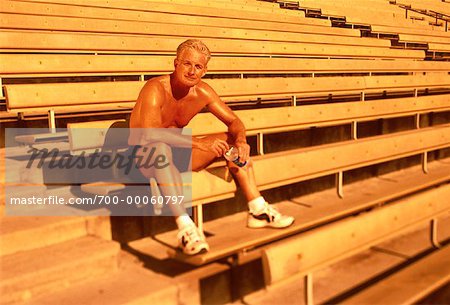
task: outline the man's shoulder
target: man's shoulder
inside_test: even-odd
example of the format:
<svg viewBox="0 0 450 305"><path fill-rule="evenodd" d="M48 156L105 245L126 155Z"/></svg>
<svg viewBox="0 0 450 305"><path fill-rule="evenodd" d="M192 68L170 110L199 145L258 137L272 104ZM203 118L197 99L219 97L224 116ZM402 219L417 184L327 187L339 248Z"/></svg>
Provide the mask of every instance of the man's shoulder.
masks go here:
<svg viewBox="0 0 450 305"><path fill-rule="evenodd" d="M196 89L199 95L202 95L206 97L212 97L217 95L216 91L208 84L202 80L196 85Z"/></svg>
<svg viewBox="0 0 450 305"><path fill-rule="evenodd" d="M159 76L148 80L143 87L141 91L141 94L164 94L165 90L164 81L165 81L164 76Z"/></svg>
<svg viewBox="0 0 450 305"><path fill-rule="evenodd" d="M165 83L168 76L164 75L162 76L154 77L146 81L146 82L143 88L144 89L148 90L153 89L159 90L164 89L164 83Z"/></svg>

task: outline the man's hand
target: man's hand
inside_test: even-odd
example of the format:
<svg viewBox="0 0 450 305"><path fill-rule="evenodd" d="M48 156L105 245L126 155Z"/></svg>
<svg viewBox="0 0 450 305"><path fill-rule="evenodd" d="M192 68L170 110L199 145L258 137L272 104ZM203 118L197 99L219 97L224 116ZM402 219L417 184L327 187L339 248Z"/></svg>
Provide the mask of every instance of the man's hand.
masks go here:
<svg viewBox="0 0 450 305"><path fill-rule="evenodd" d="M244 141L237 141L235 142L235 146L238 150L239 154L239 162L243 163L248 161L250 156L250 146Z"/></svg>
<svg viewBox="0 0 450 305"><path fill-rule="evenodd" d="M229 144L224 140L219 139L203 138L199 140L199 148L204 151L212 152L217 156L215 157L220 157L224 155L230 148Z"/></svg>

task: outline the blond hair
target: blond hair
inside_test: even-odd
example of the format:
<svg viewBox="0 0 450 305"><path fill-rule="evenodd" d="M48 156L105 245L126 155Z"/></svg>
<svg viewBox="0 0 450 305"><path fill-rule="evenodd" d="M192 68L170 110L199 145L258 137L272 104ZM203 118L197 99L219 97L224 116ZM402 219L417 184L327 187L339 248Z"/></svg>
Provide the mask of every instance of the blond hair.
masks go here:
<svg viewBox="0 0 450 305"><path fill-rule="evenodd" d="M188 39L179 45L177 49L177 58L182 52L182 51L188 48L191 48L205 55L208 63L209 59L210 61L211 55L210 51L208 48L201 40L195 39Z"/></svg>

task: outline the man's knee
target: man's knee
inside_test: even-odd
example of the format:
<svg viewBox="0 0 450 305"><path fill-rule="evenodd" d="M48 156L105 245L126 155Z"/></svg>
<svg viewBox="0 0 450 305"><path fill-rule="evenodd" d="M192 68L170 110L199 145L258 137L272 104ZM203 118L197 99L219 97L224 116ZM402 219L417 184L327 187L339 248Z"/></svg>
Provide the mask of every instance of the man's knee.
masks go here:
<svg viewBox="0 0 450 305"><path fill-rule="evenodd" d="M171 160L172 160L172 150L171 146L163 142L156 142L146 146L149 151L147 152L150 153L153 151L153 158L157 158L159 156L164 156L166 159Z"/></svg>

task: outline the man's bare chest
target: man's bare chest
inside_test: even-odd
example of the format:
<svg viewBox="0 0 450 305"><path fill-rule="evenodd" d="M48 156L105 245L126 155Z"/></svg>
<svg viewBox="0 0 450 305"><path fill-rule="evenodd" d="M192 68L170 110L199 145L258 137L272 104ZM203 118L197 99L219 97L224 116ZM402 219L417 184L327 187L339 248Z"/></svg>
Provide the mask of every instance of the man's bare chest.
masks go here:
<svg viewBox="0 0 450 305"><path fill-rule="evenodd" d="M164 127L178 127L180 128L186 126L193 117L201 111L205 107L204 103L198 100L192 99L186 99L181 101L169 100L163 105L162 109L162 119Z"/></svg>

